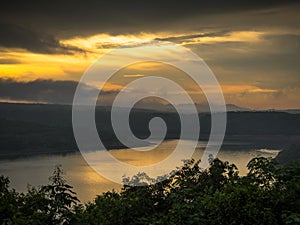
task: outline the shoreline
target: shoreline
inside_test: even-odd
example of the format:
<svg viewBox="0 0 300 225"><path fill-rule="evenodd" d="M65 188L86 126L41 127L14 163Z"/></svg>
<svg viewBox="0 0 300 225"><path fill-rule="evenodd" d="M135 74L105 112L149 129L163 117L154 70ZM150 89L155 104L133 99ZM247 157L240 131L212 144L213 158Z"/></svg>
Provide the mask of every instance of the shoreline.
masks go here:
<svg viewBox="0 0 300 225"><path fill-rule="evenodd" d="M243 149L247 150L252 149L283 149L288 147L294 144L300 144L300 135L267 135L263 136L259 135L233 135L225 137L221 150L239 150ZM55 148L41 149L39 150L31 150L27 149L19 150L0 150L0 160L12 160L16 159L29 158L41 156L46 156L59 155L66 156L72 154L80 153L79 149L66 149L68 148L60 149ZM122 150L129 148L123 145L118 145L116 144L108 146L109 150ZM206 137L201 137L198 141L206 142L208 138ZM168 138L164 141L178 140L175 138ZM137 146L138 147L143 147L151 145L149 142L149 145ZM98 150L90 150L93 152Z"/></svg>

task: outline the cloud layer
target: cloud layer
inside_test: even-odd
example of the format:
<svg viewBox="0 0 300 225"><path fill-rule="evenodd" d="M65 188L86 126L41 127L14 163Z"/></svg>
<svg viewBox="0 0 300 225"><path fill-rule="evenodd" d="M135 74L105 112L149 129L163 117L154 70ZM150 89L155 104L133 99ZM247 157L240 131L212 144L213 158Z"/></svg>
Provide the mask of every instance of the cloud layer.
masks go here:
<svg viewBox="0 0 300 225"><path fill-rule="evenodd" d="M75 47L66 46L61 44L54 36L36 32L17 25L0 23L0 47L7 48L18 48L30 51L31 52L41 53L48 54L68 54L75 51L82 51Z"/></svg>
<svg viewBox="0 0 300 225"><path fill-rule="evenodd" d="M0 79L0 99L3 101L7 100L11 100L25 102L53 103L58 104L72 104L75 92L78 82L72 81L66 81L44 80L41 79L28 82L17 81L12 79ZM86 85L85 88L88 89L90 94L97 93L97 89L94 87ZM115 92L113 91L105 91L101 94L108 95Z"/></svg>
<svg viewBox="0 0 300 225"><path fill-rule="evenodd" d="M98 1L94 0L80 1L71 1L67 0L62 4L59 0L45 1L28 0L16 3L11 1L6 1L0 5L0 98L15 101L33 101L68 104L72 101L72 97L78 81L80 77L92 62L108 50L124 45L128 47L140 42L155 40L174 42L191 49L203 59L213 71L221 84L226 90L225 94L228 101L245 107L260 108L284 107L293 108L300 107L299 103L300 77L300 4L295 0L281 1L277 0L263 1L239 1L235 0L223 1L134 1ZM136 73L128 73L131 77L136 74L143 74L143 70Z"/></svg>

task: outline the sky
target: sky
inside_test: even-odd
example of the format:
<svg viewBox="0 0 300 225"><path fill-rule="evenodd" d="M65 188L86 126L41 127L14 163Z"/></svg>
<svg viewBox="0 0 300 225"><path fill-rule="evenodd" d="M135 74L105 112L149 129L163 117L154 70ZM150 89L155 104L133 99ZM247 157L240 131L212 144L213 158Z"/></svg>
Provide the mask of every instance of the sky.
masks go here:
<svg viewBox="0 0 300 225"><path fill-rule="evenodd" d="M0 5L0 100L15 102L34 102L70 104L79 79L90 65L100 56L119 46L150 41L170 41L189 49L201 57L212 70L220 83L227 104L235 104L239 106L254 109L283 109L300 108L300 2L294 1L215 1L157 1L153 0L137 1L73 1L37 1L30 0L26 1L6 1ZM105 99L115 95L124 85L123 78L127 78L126 83L132 78L136 79L148 73L156 74L167 73L169 77L176 76L181 73L171 68L163 68L158 65L146 66L137 65L124 70L105 86ZM193 89L193 84L188 79L183 82L192 95L202 90Z"/></svg>

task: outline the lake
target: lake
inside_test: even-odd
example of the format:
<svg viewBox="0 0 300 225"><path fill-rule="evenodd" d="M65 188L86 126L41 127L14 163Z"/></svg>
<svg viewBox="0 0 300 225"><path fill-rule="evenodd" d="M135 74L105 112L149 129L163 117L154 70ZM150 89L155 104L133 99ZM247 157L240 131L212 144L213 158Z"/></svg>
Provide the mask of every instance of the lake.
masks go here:
<svg viewBox="0 0 300 225"><path fill-rule="evenodd" d="M119 190L121 185L113 182L100 175L90 167L80 153L63 155L47 155L23 158L11 160L0 160L0 174L10 177L11 186L18 191L26 191L28 185L38 186L39 185L47 184L48 180L52 173L55 166L61 164L63 168L64 175L68 183L72 185L80 200L84 202L93 200L95 196L103 192L114 189ZM108 151L116 158L126 163L134 165L147 165L155 163L167 157L173 150L177 143L177 140L168 140L163 142L159 147L154 150L146 152L127 149L114 150ZM250 159L256 156L275 157L279 151L278 149L243 149L242 144L239 150L239 143L235 143L236 147L232 149L228 148L220 150L217 157L224 161L228 161L235 164L239 169L241 176L247 173L246 166ZM102 165L102 167L108 170L113 170L112 165L110 161L105 160L101 160L102 151L93 152L87 153L86 157L97 159L96 162ZM199 159L205 149L206 143L200 141L192 158Z"/></svg>

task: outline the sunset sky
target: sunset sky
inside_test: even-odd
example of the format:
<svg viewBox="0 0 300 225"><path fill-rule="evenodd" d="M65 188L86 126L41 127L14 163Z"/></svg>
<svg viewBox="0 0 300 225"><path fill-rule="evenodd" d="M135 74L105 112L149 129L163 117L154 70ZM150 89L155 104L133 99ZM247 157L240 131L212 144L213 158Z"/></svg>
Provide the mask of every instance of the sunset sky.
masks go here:
<svg viewBox="0 0 300 225"><path fill-rule="evenodd" d="M84 72L98 57L112 49L122 45L157 40L173 42L188 48L200 56L212 70L218 79L224 93L226 103L254 109L277 109L300 108L300 3L292 1L190 1L82 1L31 1L8 1L1 3L0 12L0 101L59 103L63 104L72 102L72 95L80 78ZM109 94L122 88L122 82L111 82L105 90ZM130 73L124 72L123 77L127 78L143 76L143 70Z"/></svg>

